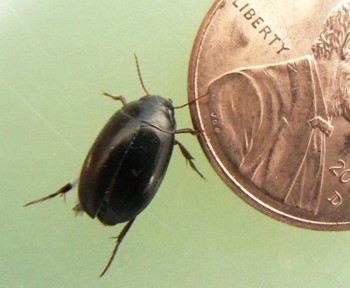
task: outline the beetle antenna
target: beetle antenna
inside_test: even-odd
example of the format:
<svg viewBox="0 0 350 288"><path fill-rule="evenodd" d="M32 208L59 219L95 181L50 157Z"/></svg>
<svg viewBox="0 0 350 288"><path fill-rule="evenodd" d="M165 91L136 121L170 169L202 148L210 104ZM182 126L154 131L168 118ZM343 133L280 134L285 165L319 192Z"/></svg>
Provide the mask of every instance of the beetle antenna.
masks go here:
<svg viewBox="0 0 350 288"><path fill-rule="evenodd" d="M138 76L141 83L142 87L144 91L147 95L150 95L145 86L141 75L141 72L139 63L136 53L134 53L135 60L137 68Z"/></svg>
<svg viewBox="0 0 350 288"><path fill-rule="evenodd" d="M183 105L174 107L174 109L180 109L190 105L198 101L203 98L208 96L209 93L205 93L207 94L197 97L199 98L194 99L187 103Z"/></svg>

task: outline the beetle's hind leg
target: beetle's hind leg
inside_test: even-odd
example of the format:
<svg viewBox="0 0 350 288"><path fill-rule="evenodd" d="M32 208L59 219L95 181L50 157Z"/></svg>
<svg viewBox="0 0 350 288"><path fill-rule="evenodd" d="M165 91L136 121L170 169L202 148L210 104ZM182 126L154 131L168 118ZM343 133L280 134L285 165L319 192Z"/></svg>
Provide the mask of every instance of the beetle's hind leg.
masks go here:
<svg viewBox="0 0 350 288"><path fill-rule="evenodd" d="M116 245L108 262L106 266L102 272L99 277L102 277L107 271L111 265L117 252L119 247L125 236L129 230L136 218L134 218L127 222L127 223L117 237L115 237L116 241Z"/></svg>
<svg viewBox="0 0 350 288"><path fill-rule="evenodd" d="M124 107L127 103L127 102L124 96L120 95L115 95L104 92L103 91L102 95L112 98L112 99L117 101L121 101Z"/></svg>
<svg viewBox="0 0 350 288"><path fill-rule="evenodd" d="M54 193L49 195L42 198L37 199L28 203L23 206L25 207L34 204L46 201L47 200L51 199L59 195L63 196L64 195L71 190L76 187L78 182L79 182L79 179L75 179L75 180L71 182L66 184L57 191Z"/></svg>
<svg viewBox="0 0 350 288"><path fill-rule="evenodd" d="M178 145L182 154L185 158L188 163L189 163L191 167L201 178L205 179L205 178L202 173L198 170L193 161L194 159L194 158L186 148L186 147L177 140L175 140L174 145Z"/></svg>
<svg viewBox="0 0 350 288"><path fill-rule="evenodd" d="M73 212L74 210L75 216L76 216L84 214L85 210L84 209L79 202L78 204L76 204L73 208Z"/></svg>

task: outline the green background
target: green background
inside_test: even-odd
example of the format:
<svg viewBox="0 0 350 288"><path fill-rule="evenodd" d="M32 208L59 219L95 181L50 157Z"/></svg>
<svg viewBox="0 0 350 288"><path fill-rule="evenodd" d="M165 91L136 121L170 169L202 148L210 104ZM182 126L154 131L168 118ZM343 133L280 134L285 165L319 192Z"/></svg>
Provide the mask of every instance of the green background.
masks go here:
<svg viewBox="0 0 350 288"><path fill-rule="evenodd" d="M195 156L197 165L208 180L203 182L187 165L177 148L165 179L154 201L138 218L122 245L116 260L104 278L97 279L112 251L114 243L109 237L117 235L121 227L106 227L86 216L75 217L72 210L76 200L76 192L69 193L65 205L63 199L54 199L44 204L23 208L24 203L53 192L59 187L78 175L82 162L96 135L110 116L121 105L99 95L103 91L122 94L132 101L144 95L137 77L133 56L136 51L141 63L144 80L149 91L172 99L178 105L187 101L187 71L192 45L201 21L212 4L210 0L144 1L1 0L0 5L0 121L1 144L0 287L198 287L350 287L350 232L329 233L304 230L280 223L256 211L234 195L217 176L206 159L195 137L180 134L179 139ZM190 127L192 123L187 108L177 112L178 128Z"/></svg>

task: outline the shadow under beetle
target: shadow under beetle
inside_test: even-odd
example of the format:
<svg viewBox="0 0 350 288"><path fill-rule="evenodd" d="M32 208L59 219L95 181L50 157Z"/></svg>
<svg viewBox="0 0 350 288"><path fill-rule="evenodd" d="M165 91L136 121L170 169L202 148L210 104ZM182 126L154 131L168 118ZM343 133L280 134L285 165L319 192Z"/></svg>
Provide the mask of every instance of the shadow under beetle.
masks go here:
<svg viewBox="0 0 350 288"><path fill-rule="evenodd" d="M174 110L192 104L191 102L179 107L174 107L171 100L167 100L161 96L150 95L144 85L136 55L135 59L139 78L146 95L138 100L128 103L122 95L102 94L122 102L123 107L112 116L100 133L91 148L82 167L80 177L74 181L65 185L54 193L26 204L26 206L47 200L59 195L63 195L68 192L78 184L79 204L73 209L77 212L85 212L92 218L97 217L104 225L115 225L119 223L127 222L124 227L116 238L116 245L109 260L100 277L104 275L110 266L122 241L136 218L146 207L155 195L163 179L171 157L174 145L178 145L183 155L191 166L200 176L204 178L193 163L193 158L186 148L175 138L175 134L188 133L195 135L201 132L190 129L176 129Z"/></svg>

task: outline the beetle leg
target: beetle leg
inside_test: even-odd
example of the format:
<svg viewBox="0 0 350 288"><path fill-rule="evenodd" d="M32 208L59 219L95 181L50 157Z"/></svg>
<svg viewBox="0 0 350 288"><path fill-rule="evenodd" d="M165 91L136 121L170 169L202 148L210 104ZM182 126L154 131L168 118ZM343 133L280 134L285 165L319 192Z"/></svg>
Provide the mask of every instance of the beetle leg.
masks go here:
<svg viewBox="0 0 350 288"><path fill-rule="evenodd" d="M189 128L183 128L185 129L180 129L175 131L175 134L186 134L197 135L203 133L203 131L201 130L196 130Z"/></svg>
<svg viewBox="0 0 350 288"><path fill-rule="evenodd" d="M116 238L116 245L108 262L106 266L102 272L99 277L102 277L107 271L111 265L119 247L122 241L132 225L136 218L134 218L127 222L127 223L124 227L120 233Z"/></svg>
<svg viewBox="0 0 350 288"><path fill-rule="evenodd" d="M41 202L51 199L59 195L64 196L65 194L66 193L73 189L77 184L79 180L80 179L76 179L76 180L66 184L62 187L56 192L47 196L43 197L30 202L24 205L24 207Z"/></svg>
<svg viewBox="0 0 350 288"><path fill-rule="evenodd" d="M102 94L105 96L109 97L117 101L121 101L124 107L127 103L127 102L124 96L120 95L115 95L104 92Z"/></svg>
<svg viewBox="0 0 350 288"><path fill-rule="evenodd" d="M180 149L181 152L190 165L193 170L202 178L205 179L205 178L199 171L192 160L194 160L194 158L190 153L185 147L183 144L182 144L177 140L175 140L174 143L174 145L178 145Z"/></svg>
<svg viewBox="0 0 350 288"><path fill-rule="evenodd" d="M74 206L73 210L75 214L75 216L77 216L83 214L85 211L81 205L80 203L78 204L75 205L77 206Z"/></svg>

